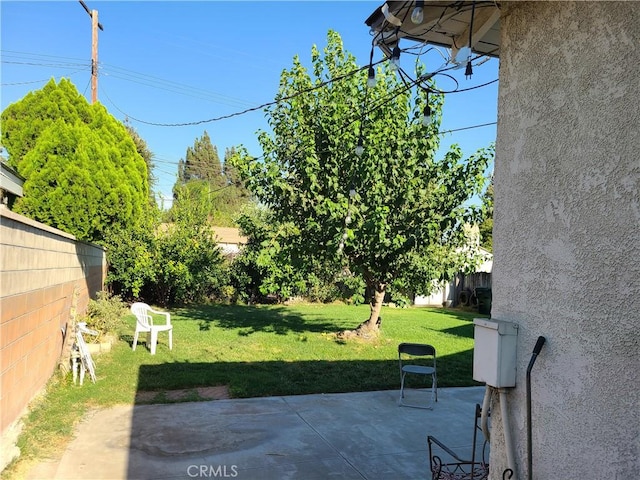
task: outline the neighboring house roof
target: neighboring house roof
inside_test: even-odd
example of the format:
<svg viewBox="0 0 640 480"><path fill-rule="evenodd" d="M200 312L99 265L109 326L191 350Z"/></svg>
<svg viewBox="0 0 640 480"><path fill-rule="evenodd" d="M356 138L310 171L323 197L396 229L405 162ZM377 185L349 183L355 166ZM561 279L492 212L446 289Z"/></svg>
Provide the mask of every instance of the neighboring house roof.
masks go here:
<svg viewBox="0 0 640 480"><path fill-rule="evenodd" d="M217 244L232 245L238 246L245 245L248 241L248 237L241 235L238 228L230 227L226 227L212 226L211 228L217 239ZM167 231L170 227L171 223L164 223L159 226L159 231Z"/></svg>
<svg viewBox="0 0 640 480"><path fill-rule="evenodd" d="M493 257L492 253L485 249L481 247L477 248L481 254L485 257L485 261L477 267L476 272L492 273Z"/></svg>
<svg viewBox="0 0 640 480"><path fill-rule="evenodd" d="M0 189L9 193L13 195L19 196L23 196L23 184L25 180L22 176L21 177L18 173L3 162L0 162L1 169L0 172Z"/></svg>
<svg viewBox="0 0 640 480"><path fill-rule="evenodd" d="M247 244L247 237L241 235L238 228L228 227L222 227L214 226L212 228L217 237L218 237L219 243L241 245Z"/></svg>

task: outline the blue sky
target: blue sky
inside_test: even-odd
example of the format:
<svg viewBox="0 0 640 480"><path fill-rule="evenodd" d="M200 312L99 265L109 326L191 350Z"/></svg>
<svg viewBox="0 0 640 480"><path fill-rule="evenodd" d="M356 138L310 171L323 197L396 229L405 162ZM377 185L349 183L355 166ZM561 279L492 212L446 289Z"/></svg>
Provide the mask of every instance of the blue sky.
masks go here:
<svg viewBox="0 0 640 480"><path fill-rule="evenodd" d="M346 49L354 55L361 66L368 63L371 39L365 20L383 2L373 1L271 1L127 2L84 0L88 7L97 10L105 31L100 31L98 47L99 79L98 99L119 121L128 117L155 155L157 190L169 197L176 178L177 164L190 145L207 130L221 157L226 148L243 144L254 156L262 155L255 132L268 129L264 113L259 111L221 121L181 127L160 127L137 122L133 118L153 123L190 123L234 113L272 101L277 93L280 73L291 65L296 54L308 65L312 44L324 48L329 28L341 34ZM68 77L90 101L91 20L79 2L16 2L3 0L0 4L1 87L0 104L1 109L42 87L51 78ZM497 118L497 82L487 87L446 96L441 130L447 130L494 122ZM466 156L495 140L496 129L494 125L443 135L441 145L443 151L452 143L459 143ZM498 78L498 61L493 59L476 68L472 79L466 80L462 69L453 73L462 90ZM440 66L443 60L439 55L425 58L427 65ZM450 80L441 79L437 85L446 91L455 87ZM413 59L403 58L403 67L411 72ZM376 49L373 60L382 59L382 53Z"/></svg>

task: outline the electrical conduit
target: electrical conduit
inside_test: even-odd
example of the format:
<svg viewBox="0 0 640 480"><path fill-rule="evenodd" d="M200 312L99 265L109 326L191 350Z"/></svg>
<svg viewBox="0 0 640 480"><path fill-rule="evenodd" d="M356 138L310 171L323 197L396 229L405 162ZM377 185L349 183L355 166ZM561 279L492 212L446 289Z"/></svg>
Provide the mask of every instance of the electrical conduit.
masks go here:
<svg viewBox="0 0 640 480"><path fill-rule="evenodd" d="M490 443L490 432L488 426L488 422L490 405L493 392L493 387L489 385L486 385L485 392L482 405L481 414L481 429L485 438L488 443Z"/></svg>
<svg viewBox="0 0 640 480"><path fill-rule="evenodd" d="M513 443L510 426L508 418L507 399L507 390L503 388L499 388L499 393L501 413L502 422L504 433L508 468L513 472L512 479L517 480L517 477L515 465L515 457L513 447Z"/></svg>

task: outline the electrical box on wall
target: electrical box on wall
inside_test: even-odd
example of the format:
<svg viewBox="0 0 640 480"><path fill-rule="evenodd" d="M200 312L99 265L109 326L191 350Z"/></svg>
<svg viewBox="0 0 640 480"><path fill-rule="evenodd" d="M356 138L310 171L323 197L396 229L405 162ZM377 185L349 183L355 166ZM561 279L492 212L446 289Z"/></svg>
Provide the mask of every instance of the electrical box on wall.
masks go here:
<svg viewBox="0 0 640 480"><path fill-rule="evenodd" d="M474 320L474 337L475 341L473 363L473 379L491 386L499 388L508 387L515 387L516 369L516 350L518 325L511 322L483 318Z"/></svg>

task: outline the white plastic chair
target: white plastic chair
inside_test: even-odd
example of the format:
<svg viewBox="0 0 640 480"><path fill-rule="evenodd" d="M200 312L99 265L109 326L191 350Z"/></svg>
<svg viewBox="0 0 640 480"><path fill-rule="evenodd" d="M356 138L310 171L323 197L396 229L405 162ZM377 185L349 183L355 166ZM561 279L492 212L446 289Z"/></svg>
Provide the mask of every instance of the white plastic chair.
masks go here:
<svg viewBox="0 0 640 480"><path fill-rule="evenodd" d="M150 346L150 350L152 355L156 353L156 349L158 337L158 332L167 331L169 338L169 349L172 350L172 327L170 319L170 313L153 309L147 304L140 302L136 302L131 305L131 310L137 319L135 332L132 347L135 352L139 335L142 331L147 333L147 345ZM161 325L154 325L153 318L153 314L162 315L166 316L166 323Z"/></svg>
<svg viewBox="0 0 640 480"><path fill-rule="evenodd" d="M73 381L75 385L79 376L79 382L82 387L85 375L88 370L91 379L94 384L96 382L95 365L90 352L82 335L84 333L96 336L99 332L87 328L86 322L78 322L76 326L76 340L72 350L72 361Z"/></svg>

